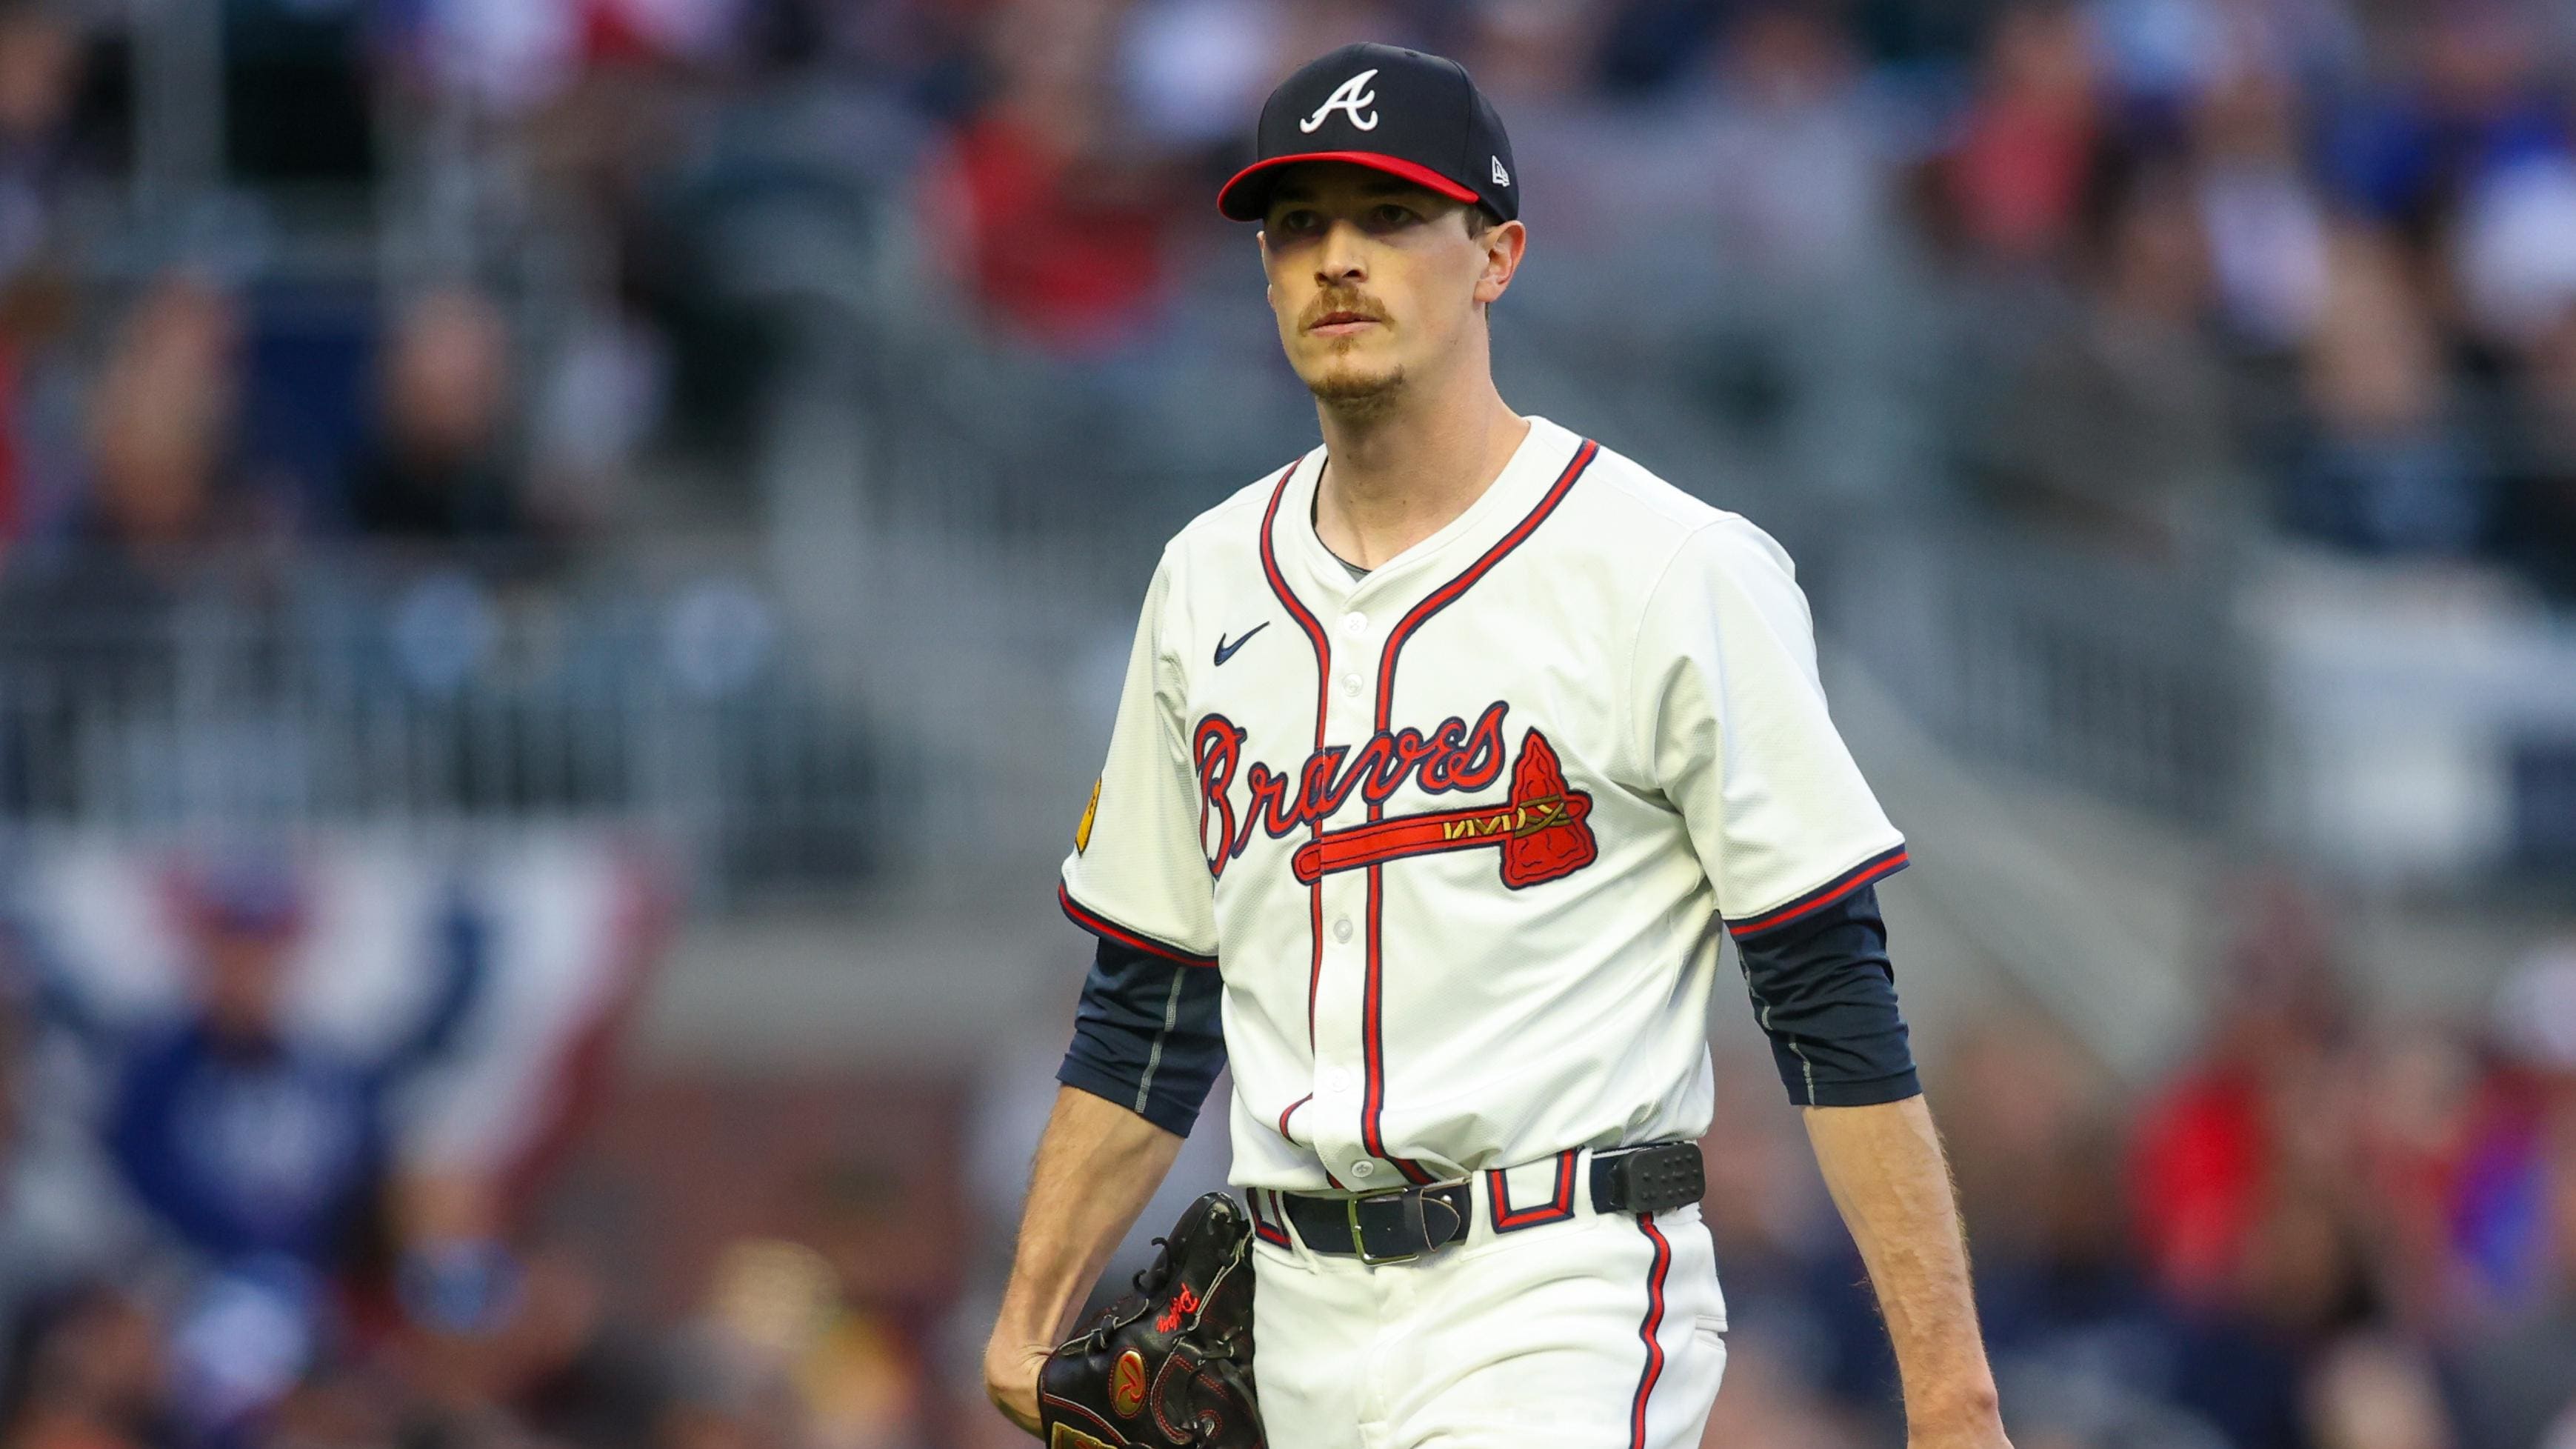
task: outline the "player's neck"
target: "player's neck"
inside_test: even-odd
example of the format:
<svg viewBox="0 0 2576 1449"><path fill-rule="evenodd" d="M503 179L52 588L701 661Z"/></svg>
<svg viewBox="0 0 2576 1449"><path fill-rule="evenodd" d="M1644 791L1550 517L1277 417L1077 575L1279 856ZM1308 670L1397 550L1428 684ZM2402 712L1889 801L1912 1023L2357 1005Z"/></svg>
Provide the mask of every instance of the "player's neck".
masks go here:
<svg viewBox="0 0 2576 1449"><path fill-rule="evenodd" d="M1350 563L1373 569L1441 529L1474 505L1506 466L1531 426L1503 401L1487 375L1479 375L1454 398L1424 397L1418 406L1363 420L1345 418L1326 408L1320 410L1327 458L1316 501L1316 527L1327 548Z"/></svg>

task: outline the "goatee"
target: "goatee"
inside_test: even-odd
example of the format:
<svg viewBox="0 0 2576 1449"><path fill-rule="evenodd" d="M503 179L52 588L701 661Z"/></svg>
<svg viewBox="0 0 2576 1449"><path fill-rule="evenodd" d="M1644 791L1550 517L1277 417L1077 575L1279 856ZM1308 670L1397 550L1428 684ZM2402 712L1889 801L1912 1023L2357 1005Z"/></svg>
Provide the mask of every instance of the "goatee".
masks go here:
<svg viewBox="0 0 2576 1449"><path fill-rule="evenodd" d="M1365 423L1380 419L1392 413L1398 402L1406 381L1403 369L1399 367L1383 374L1356 376L1338 371L1309 384L1310 391L1323 406L1348 422Z"/></svg>

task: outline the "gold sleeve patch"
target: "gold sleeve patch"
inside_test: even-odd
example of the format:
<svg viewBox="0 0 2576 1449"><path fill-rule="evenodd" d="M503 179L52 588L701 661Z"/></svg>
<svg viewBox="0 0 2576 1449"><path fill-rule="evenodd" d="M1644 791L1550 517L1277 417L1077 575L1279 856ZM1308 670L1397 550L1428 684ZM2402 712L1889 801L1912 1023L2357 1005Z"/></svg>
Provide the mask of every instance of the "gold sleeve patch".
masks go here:
<svg viewBox="0 0 2576 1449"><path fill-rule="evenodd" d="M1078 856L1086 850L1096 818L1102 782L1096 778L1088 803L1079 821L1075 836L1076 849Z"/></svg>

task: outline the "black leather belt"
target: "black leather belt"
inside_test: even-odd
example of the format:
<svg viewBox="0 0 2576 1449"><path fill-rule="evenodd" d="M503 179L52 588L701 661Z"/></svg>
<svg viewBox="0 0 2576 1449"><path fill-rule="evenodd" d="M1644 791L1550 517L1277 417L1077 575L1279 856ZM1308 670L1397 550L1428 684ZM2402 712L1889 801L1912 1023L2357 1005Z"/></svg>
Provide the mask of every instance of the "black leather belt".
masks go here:
<svg viewBox="0 0 2576 1449"><path fill-rule="evenodd" d="M1330 1255L1357 1256L1370 1263L1408 1262L1466 1237L1473 1209L1473 1193L1466 1182L1411 1187L1355 1197L1283 1193L1279 1196L1290 1223L1308 1250ZM1677 1141L1601 1151L1590 1159L1590 1198L1596 1214L1666 1212L1700 1200L1704 1193L1704 1164L1695 1142Z"/></svg>
<svg viewBox="0 0 2576 1449"><path fill-rule="evenodd" d="M1358 1257L1371 1264L1409 1261L1466 1237L1474 1203L1469 1185L1461 1182L1408 1188L1352 1198L1281 1193L1286 1213L1300 1240L1313 1252Z"/></svg>

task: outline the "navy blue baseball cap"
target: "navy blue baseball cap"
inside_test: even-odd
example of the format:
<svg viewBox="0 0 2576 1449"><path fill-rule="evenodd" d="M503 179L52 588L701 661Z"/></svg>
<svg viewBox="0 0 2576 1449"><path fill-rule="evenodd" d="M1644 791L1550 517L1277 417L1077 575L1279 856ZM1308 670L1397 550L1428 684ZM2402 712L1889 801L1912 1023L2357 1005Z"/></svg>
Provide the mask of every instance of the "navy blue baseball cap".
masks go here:
<svg viewBox="0 0 2576 1449"><path fill-rule="evenodd" d="M1220 191L1218 209L1231 220L1260 220L1281 168L1304 161L1341 161L1388 173L1463 203L1484 205L1505 221L1519 216L1518 187L1508 139L1497 114L1461 65L1446 58L1384 44L1364 43L1342 47L1300 68L1271 93L1260 114L1254 161L1231 178Z"/></svg>

